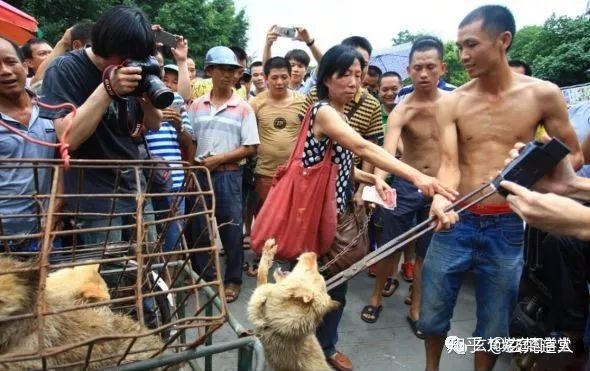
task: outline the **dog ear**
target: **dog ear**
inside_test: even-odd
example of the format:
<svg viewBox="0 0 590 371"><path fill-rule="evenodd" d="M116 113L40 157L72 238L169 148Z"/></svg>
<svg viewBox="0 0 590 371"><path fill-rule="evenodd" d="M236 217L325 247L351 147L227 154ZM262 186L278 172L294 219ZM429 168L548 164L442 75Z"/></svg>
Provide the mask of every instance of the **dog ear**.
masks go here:
<svg viewBox="0 0 590 371"><path fill-rule="evenodd" d="M86 283L82 288L80 294L80 298L88 302L93 302L106 301L110 300L110 296L107 291L103 289L98 285L94 283Z"/></svg>
<svg viewBox="0 0 590 371"><path fill-rule="evenodd" d="M305 287L296 287L291 290L291 297L298 299L299 299L304 303L306 304L310 302L314 299L314 292L311 290Z"/></svg>

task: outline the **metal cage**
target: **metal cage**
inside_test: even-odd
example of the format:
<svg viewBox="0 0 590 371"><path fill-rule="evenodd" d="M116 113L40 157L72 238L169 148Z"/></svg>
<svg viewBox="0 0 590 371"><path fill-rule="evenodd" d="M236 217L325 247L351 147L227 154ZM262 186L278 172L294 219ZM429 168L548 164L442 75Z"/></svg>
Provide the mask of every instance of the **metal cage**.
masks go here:
<svg viewBox="0 0 590 371"><path fill-rule="evenodd" d="M25 181L24 185L0 195L0 369L30 369L97 368L118 366L145 359L164 357L195 348L227 320L227 309L222 286L214 220L215 205L209 172L204 167L189 167L180 162L72 160L68 168L59 160L1 160L0 172L18 171ZM196 253L208 256L208 268L216 272L216 280L206 282L193 272L191 259ZM158 177L166 179L172 172L185 174L182 186L178 192L155 190ZM85 266L98 271L107 288L100 283L87 283L77 270ZM203 221L200 236L187 241L184 234L197 217ZM111 186L108 193L80 193L83 184L86 190L96 184L105 190L105 184ZM69 269L69 281L58 281L59 273ZM185 214L178 212L183 200L190 203ZM177 228L174 242L170 238L173 228ZM222 302L220 306L211 305L216 298ZM203 290L213 291L214 295L203 295ZM152 208L158 202L165 207ZM207 244L200 243L204 234Z"/></svg>

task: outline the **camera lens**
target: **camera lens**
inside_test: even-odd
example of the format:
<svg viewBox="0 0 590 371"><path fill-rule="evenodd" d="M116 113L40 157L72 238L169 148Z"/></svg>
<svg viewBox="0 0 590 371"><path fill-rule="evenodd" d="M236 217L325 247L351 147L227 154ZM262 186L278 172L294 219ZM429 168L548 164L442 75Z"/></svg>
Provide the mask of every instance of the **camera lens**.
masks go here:
<svg viewBox="0 0 590 371"><path fill-rule="evenodd" d="M146 92L154 107L159 109L163 109L169 107L172 103L174 99L174 94L157 76L153 75L149 75L145 77L143 84L144 85L142 90Z"/></svg>

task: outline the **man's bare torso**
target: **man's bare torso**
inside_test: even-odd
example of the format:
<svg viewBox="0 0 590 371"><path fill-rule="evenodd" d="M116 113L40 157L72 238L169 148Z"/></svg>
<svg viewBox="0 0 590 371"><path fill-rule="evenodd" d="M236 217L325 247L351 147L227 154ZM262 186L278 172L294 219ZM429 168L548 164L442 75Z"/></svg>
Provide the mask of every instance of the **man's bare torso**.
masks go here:
<svg viewBox="0 0 590 371"><path fill-rule="evenodd" d="M441 91L436 99L428 102L415 99L414 94L408 97L402 104L402 114L403 126L401 132L401 139L404 145L404 151L401 160L416 169L427 175L435 177L437 173L440 163L439 132L436 116L437 110L437 106L442 96L449 93Z"/></svg>
<svg viewBox="0 0 590 371"><path fill-rule="evenodd" d="M464 194L490 181L504 166L504 161L516 142L527 142L533 139L535 128L543 119L543 114L537 98L539 89L543 89L542 82L530 78L520 79L515 79L507 90L496 96L481 93L477 89L477 84L473 81L461 87L454 92L456 99L455 114L457 131L459 164L461 173L459 193ZM486 203L502 203L506 201L503 197L496 194L484 201Z"/></svg>

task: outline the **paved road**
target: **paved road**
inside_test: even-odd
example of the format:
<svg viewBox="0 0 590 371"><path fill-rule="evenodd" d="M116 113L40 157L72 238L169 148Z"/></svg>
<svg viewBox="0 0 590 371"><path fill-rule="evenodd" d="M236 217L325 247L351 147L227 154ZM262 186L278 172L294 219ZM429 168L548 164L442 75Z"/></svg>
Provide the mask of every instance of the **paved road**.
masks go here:
<svg viewBox="0 0 590 371"><path fill-rule="evenodd" d="M346 305L340 328L338 349L348 355L352 360L357 371L398 370L423 370L425 365L424 345L422 341L414 336L405 319L408 308L403 301L408 291L408 284L402 281L398 290L391 298L384 298L384 308L377 323L369 324L361 320L360 313L368 298L372 288L373 280L363 273L350 282ZM452 322L450 334L465 338L471 336L475 326L475 299L472 281L468 277L459 295ZM246 304L255 287L255 279L244 275L244 284L239 299L235 302L229 305L231 313L245 326L250 327L247 319ZM444 351L440 370L461 371L473 370L473 355L448 354ZM215 371L232 371L236 369L237 361L237 350L215 356L213 363ZM230 341L237 338L228 325L224 326L214 334L214 342ZM499 359L494 370L509 370L510 358L506 356Z"/></svg>

